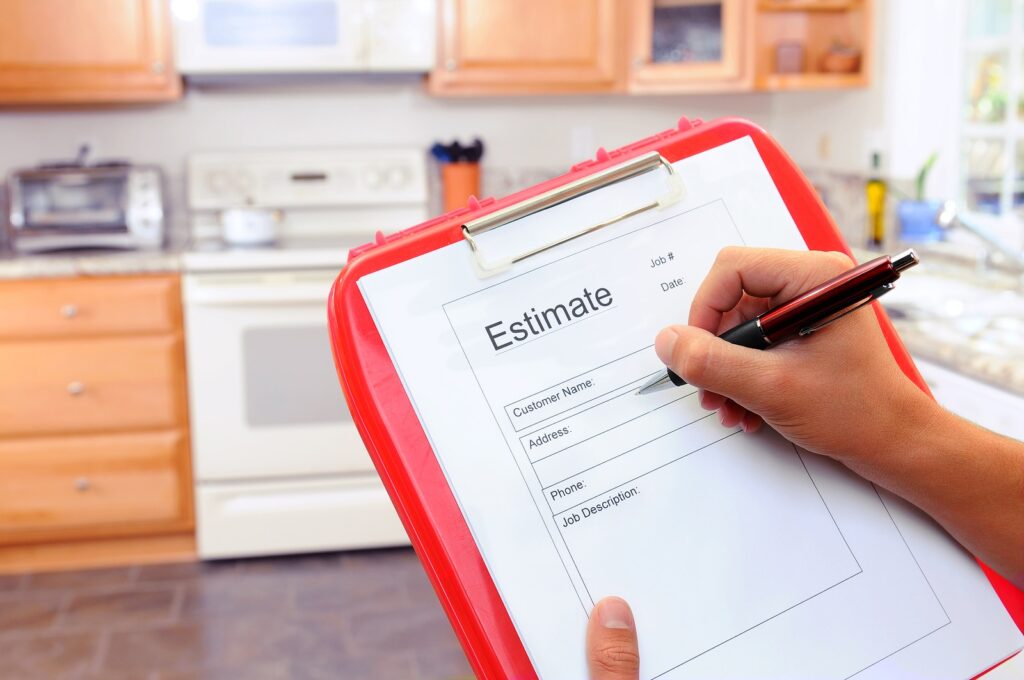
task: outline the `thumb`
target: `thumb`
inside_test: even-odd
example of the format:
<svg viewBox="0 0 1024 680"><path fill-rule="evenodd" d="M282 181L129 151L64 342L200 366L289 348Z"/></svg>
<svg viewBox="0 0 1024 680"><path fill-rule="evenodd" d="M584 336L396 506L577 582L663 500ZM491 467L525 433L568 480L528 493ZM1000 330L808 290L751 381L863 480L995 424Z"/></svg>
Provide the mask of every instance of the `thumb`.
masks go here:
<svg viewBox="0 0 1024 680"><path fill-rule="evenodd" d="M660 360L689 384L720 394L749 409L757 411L757 405L766 393L767 383L773 374L773 366L777 358L770 353L731 344L698 327L677 325L664 328L655 339L655 350Z"/></svg>
<svg viewBox="0 0 1024 680"><path fill-rule="evenodd" d="M635 623L629 606L623 599L616 597L606 597L597 603L591 614L587 630L587 659L591 680L639 680L639 654Z"/></svg>

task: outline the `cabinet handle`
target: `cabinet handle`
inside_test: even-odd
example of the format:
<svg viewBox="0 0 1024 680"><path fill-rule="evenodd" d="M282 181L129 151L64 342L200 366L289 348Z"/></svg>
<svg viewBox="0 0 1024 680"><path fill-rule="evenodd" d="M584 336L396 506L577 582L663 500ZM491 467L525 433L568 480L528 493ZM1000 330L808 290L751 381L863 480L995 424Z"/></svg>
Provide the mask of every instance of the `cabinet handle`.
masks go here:
<svg viewBox="0 0 1024 680"><path fill-rule="evenodd" d="M81 395L84 391L84 383L77 381L71 381L67 386L67 390L68 394L72 396L76 396Z"/></svg>
<svg viewBox="0 0 1024 680"><path fill-rule="evenodd" d="M74 483L74 487L76 491L80 492L84 492L90 489L91 485L89 478L85 477L80 477L75 479Z"/></svg>
<svg viewBox="0 0 1024 680"><path fill-rule="evenodd" d="M70 319L74 318L78 315L79 311L78 307L73 304L65 304L60 308L61 315L65 318Z"/></svg>

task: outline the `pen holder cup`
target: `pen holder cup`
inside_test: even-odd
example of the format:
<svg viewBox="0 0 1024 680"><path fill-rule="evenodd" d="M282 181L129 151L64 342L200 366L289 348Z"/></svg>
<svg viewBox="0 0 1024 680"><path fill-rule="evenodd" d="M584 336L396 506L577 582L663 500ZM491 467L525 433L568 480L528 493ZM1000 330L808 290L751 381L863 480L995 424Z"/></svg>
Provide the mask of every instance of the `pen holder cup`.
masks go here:
<svg viewBox="0 0 1024 680"><path fill-rule="evenodd" d="M466 205L470 196L480 196L480 163L456 162L443 164L441 168L441 173L443 197L443 211L448 212Z"/></svg>

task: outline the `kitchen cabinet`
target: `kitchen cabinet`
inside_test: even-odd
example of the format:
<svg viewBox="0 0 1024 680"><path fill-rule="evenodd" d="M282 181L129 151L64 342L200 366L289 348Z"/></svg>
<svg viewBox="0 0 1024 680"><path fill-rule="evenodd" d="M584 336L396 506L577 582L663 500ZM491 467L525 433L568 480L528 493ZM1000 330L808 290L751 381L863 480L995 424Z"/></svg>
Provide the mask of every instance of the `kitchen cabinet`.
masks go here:
<svg viewBox="0 0 1024 680"><path fill-rule="evenodd" d="M168 100L180 96L182 82L175 72L171 44L169 7L167 0L3 0L0 4L0 104L95 103L136 102Z"/></svg>
<svg viewBox="0 0 1024 680"><path fill-rule="evenodd" d="M181 558L194 555L192 486L180 285L177 275L146 275L0 281L0 571Z"/></svg>
<svg viewBox="0 0 1024 680"><path fill-rule="evenodd" d="M874 34L873 0L758 0L752 47L755 67L755 86L758 90L777 91L853 88L868 86L871 72Z"/></svg>
<svg viewBox="0 0 1024 680"><path fill-rule="evenodd" d="M747 64L752 53L747 38L753 27L753 3L746 0L639 0L629 3L630 17L628 88L630 92L645 93L710 90L749 89L751 70Z"/></svg>
<svg viewBox="0 0 1024 680"><path fill-rule="evenodd" d="M191 484L183 475L188 471L181 463L186 458L184 434L180 431L165 431L70 437L32 437L0 440L0 524L6 528L0 535L0 544L31 542L74 535L144 533L150 529L163 534L169 526L188 531L187 495L181 492Z"/></svg>
<svg viewBox="0 0 1024 680"><path fill-rule="evenodd" d="M429 82L434 94L536 94L551 92L591 92L612 91L618 83L621 8L617 0L439 0L438 60Z"/></svg>
<svg viewBox="0 0 1024 680"><path fill-rule="evenodd" d="M164 428L173 427L183 421L185 396L177 376L184 373L182 340L178 335L158 335L3 343L0 359L0 371L4 389L0 391L0 436L25 436L40 433L52 434Z"/></svg>
<svg viewBox="0 0 1024 680"><path fill-rule="evenodd" d="M430 91L439 95L530 94L592 92L651 94L828 89L866 86L871 69L873 0L566 0L554 3L537 0L441 0L438 24L438 63L429 80Z"/></svg>

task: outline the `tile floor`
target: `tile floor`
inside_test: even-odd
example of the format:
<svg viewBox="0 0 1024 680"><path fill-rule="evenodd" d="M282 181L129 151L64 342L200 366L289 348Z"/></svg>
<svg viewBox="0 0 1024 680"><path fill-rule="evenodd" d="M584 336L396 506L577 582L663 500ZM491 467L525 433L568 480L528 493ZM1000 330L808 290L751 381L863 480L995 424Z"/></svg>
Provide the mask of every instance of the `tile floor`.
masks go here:
<svg viewBox="0 0 1024 680"><path fill-rule="evenodd" d="M0 575L0 679L151 680L219 679L244 680L299 679L470 680L472 673L414 553L406 548L345 553L204 563L155 565L86 571Z"/></svg>

